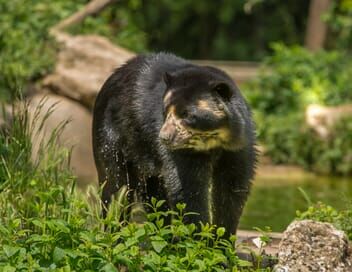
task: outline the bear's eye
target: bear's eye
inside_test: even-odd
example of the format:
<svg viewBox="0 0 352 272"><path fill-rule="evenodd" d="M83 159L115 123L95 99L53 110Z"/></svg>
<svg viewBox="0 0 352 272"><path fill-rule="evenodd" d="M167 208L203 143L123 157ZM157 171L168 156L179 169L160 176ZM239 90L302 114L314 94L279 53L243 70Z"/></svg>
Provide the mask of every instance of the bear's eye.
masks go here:
<svg viewBox="0 0 352 272"><path fill-rule="evenodd" d="M189 114L187 110L185 109L181 109L181 110L177 112L177 115L181 118L183 118L181 119L187 118L188 114Z"/></svg>
<svg viewBox="0 0 352 272"><path fill-rule="evenodd" d="M215 91L223 100L228 101L231 99L232 95L233 95L229 85L223 82L219 83L218 83L214 86L213 91Z"/></svg>

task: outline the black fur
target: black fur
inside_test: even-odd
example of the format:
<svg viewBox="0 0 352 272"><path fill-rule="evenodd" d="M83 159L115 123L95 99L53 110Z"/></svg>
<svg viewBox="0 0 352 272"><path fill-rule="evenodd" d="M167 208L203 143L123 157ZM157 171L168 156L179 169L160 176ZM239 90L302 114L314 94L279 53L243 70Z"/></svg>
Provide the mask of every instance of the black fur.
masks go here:
<svg viewBox="0 0 352 272"><path fill-rule="evenodd" d="M108 204L112 195L123 185L127 185L129 189L137 192L138 201L147 201L152 196L167 200L169 207L174 208L177 202L185 202L189 211L199 212L199 216L192 217L190 221L194 222L203 221L226 227L230 233L236 230L241 213L249 192L256 162L255 135L249 109L235 84L225 73L215 68L194 65L171 54L161 53L137 56L115 71L104 84L97 98L94 111L93 132L93 141L94 155L99 177L100 184L105 184L102 195L103 202ZM227 148L218 147L208 150L199 151L191 148L172 149L160 139L159 134L165 121L167 108L163 101L167 89L172 87L175 92L173 104L177 105L176 114L182 116L184 107L187 111L186 115L197 129L208 130L220 125L225 125L231 132L231 141L243 144ZM216 124L213 115L198 112L189 117L189 111L194 111L194 100L197 96L207 99L211 97L225 105L226 117Z"/></svg>

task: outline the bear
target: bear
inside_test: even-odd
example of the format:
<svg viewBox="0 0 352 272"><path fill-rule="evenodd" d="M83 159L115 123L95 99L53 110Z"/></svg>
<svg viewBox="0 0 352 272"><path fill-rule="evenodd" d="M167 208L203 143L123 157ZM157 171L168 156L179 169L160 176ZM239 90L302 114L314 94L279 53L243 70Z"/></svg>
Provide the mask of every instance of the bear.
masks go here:
<svg viewBox="0 0 352 272"><path fill-rule="evenodd" d="M198 223L199 221L225 227L228 233L234 233L250 190L257 158L255 128L249 107L234 81L222 70L209 66L200 66L169 53L154 53L135 56L122 66L114 71L103 85L96 99L93 116L93 151L100 184L103 188L101 197L105 212L114 193L125 184L128 188L130 201L147 202L153 197L166 200L167 208L174 209L177 203L185 203L187 211L198 213L189 217L187 222Z"/></svg>

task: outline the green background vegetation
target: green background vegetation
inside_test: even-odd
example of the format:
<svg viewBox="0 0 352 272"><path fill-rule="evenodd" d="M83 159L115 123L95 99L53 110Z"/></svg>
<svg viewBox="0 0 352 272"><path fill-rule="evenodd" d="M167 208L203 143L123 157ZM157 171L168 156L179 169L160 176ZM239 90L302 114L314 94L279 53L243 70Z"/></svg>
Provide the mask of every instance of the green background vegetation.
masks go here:
<svg viewBox="0 0 352 272"><path fill-rule="evenodd" d="M245 86L247 97L254 111L257 127L259 140L265 145L266 152L274 163L298 164L309 170L324 174L352 175L352 118L343 119L333 127L334 136L328 139L322 139L311 129L305 123L305 108L310 104L316 104L332 106L348 103L352 103L352 91L349 83L352 72L351 57L339 51L323 51L312 53L299 46L289 47L276 43L273 47L274 54L265 60L263 70L259 77Z"/></svg>

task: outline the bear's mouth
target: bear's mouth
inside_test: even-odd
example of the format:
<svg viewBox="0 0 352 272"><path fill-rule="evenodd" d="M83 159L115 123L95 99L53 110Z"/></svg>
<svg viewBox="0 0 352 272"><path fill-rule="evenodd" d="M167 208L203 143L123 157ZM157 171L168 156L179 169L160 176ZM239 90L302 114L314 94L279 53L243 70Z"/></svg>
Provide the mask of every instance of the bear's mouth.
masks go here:
<svg viewBox="0 0 352 272"><path fill-rule="evenodd" d="M204 131L193 129L184 125L184 123L179 119L169 115L166 121L160 131L159 136L161 142L171 150L186 149L192 149L198 151L206 151L217 148L233 149L231 146L233 141L232 138L231 133L228 128L224 127L208 131Z"/></svg>
<svg viewBox="0 0 352 272"><path fill-rule="evenodd" d="M228 122L219 122L217 126L202 126L202 129L189 124L183 119L176 115L174 108L171 108L159 132L159 138L164 145L170 150L187 149L192 149L196 151L208 151L213 149L237 150L242 147L246 144L240 139L242 139L240 130L236 135L229 127Z"/></svg>

